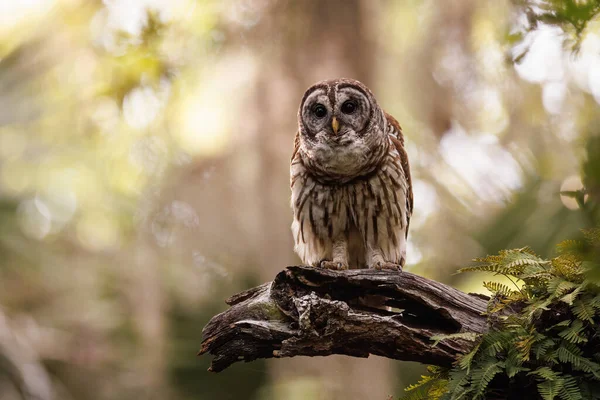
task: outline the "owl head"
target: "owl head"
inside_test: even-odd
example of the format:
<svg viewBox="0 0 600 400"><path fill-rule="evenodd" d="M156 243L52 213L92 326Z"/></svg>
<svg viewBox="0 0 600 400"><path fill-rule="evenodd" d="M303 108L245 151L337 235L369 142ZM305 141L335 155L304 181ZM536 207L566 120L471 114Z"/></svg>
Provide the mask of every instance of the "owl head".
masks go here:
<svg viewBox="0 0 600 400"><path fill-rule="evenodd" d="M385 133L385 116L371 91L361 82L350 79L333 79L319 82L311 86L305 93L301 101L298 113L299 134L300 142L299 149L306 165L318 175L336 179L347 180L367 173L377 165L376 158L382 156L386 149L383 145L387 143Z"/></svg>

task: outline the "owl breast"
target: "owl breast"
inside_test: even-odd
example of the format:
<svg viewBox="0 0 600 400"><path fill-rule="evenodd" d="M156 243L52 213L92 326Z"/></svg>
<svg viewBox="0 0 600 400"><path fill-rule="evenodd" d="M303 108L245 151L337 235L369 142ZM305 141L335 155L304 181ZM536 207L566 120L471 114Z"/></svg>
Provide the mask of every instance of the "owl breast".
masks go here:
<svg viewBox="0 0 600 400"><path fill-rule="evenodd" d="M329 174L339 175L354 176L358 175L367 160L367 154L369 154L369 148L362 141L344 137L343 141L332 143L326 143L320 144L314 147L311 152L312 162L316 165L320 166L323 171Z"/></svg>
<svg viewBox="0 0 600 400"><path fill-rule="evenodd" d="M317 266L323 260L331 260L336 242L346 243L347 259L350 268L358 268L371 267L370 262L378 257L373 257L373 252L379 252L381 259L403 265L406 251L406 233L408 225L407 212L407 197L408 189L399 153L390 142L390 146L385 146L386 153L376 165L370 166L371 171L342 184L321 179L312 169L308 168L300 153L295 154L291 167L292 205L294 216L292 227L296 251L304 263ZM348 160L352 159L353 155L348 155Z"/></svg>

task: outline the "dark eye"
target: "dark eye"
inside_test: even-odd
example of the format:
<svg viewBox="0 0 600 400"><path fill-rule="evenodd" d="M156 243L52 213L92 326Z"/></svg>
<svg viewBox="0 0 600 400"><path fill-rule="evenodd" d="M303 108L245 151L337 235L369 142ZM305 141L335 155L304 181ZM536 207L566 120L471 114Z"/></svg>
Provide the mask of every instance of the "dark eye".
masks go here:
<svg viewBox="0 0 600 400"><path fill-rule="evenodd" d="M341 111L346 114L351 114L356 111L357 106L355 102L350 100L344 102L341 107Z"/></svg>
<svg viewBox="0 0 600 400"><path fill-rule="evenodd" d="M322 118L326 116L327 114L327 109L321 104L316 104L313 108L313 114L318 118Z"/></svg>

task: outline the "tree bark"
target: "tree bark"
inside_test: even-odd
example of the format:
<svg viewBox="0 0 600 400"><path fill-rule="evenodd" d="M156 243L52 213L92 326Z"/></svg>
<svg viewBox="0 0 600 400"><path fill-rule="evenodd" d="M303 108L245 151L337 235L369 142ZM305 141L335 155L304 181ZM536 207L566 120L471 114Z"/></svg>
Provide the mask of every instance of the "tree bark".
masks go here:
<svg viewBox="0 0 600 400"><path fill-rule="evenodd" d="M209 353L214 356L209 371L219 372L238 361L250 361L260 358L307 356L324 356L339 354L357 357L367 357L372 354L394 359L414 361L442 366L450 366L457 356L468 351L474 342L459 338L445 340L433 347L431 336L464 332L483 333L488 329L487 318L483 314L486 310L487 300L484 296L464 293L446 285L406 272L366 270L335 271L303 266L293 266L279 273L273 281L235 295L226 301L232 308L212 318L204 329L202 347L199 354Z"/></svg>

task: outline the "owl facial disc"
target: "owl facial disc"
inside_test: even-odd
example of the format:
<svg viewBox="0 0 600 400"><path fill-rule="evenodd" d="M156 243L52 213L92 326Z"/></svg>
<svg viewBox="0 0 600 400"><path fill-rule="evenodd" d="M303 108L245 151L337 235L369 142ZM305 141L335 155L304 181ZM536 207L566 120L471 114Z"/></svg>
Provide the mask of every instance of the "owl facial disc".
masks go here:
<svg viewBox="0 0 600 400"><path fill-rule="evenodd" d="M383 153L377 149L385 144L385 121L384 114L370 90L360 82L348 79L335 79L316 83L305 92L300 105L298 115L300 135L300 149L304 155L315 168L333 175L347 178L358 176L366 171L374 163L373 157Z"/></svg>

